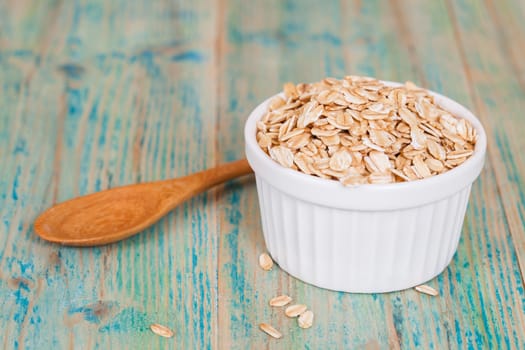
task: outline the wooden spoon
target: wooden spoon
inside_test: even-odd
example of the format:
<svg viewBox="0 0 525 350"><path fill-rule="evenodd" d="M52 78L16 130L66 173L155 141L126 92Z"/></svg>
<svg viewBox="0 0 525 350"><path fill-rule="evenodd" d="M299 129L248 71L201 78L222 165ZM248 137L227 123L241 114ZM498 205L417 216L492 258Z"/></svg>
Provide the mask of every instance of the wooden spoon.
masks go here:
<svg viewBox="0 0 525 350"><path fill-rule="evenodd" d="M53 206L40 215L36 220L34 226L36 233L45 240L65 245L80 246L93 246L111 243L127 238L143 230L157 221L163 216L183 202L193 196L223 182L252 172L247 160L245 159L222 165L184 177L168 180L119 187L72 199Z"/></svg>

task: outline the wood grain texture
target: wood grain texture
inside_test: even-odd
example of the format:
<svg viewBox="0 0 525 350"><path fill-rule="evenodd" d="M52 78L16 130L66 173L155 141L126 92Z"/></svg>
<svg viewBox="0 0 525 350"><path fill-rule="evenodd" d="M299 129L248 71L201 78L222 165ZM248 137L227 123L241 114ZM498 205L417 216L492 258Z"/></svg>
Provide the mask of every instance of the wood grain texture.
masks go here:
<svg viewBox="0 0 525 350"><path fill-rule="evenodd" d="M525 66L520 56L525 48L525 8L519 0L414 1L214 0L192 1L10 0L0 2L0 325L0 348L11 349L389 349L429 348L434 349L525 349L525 145L524 130ZM483 173L473 187L458 251L449 267L430 283L441 295L435 299L410 290L395 293L367 295L330 292L306 284L291 277L277 267L268 273L258 268L257 257L264 250L255 185L251 177L229 183L189 200L142 234L116 244L90 249L66 248L38 240L31 225L39 212L56 202L119 185L177 177L243 157L243 123L253 106L280 89L284 81L309 81L348 74L372 75L387 80L411 80L451 97L471 108L484 124L488 137L488 158ZM305 331L268 304L269 299L283 292L310 306L316 316L313 327ZM174 339L155 336L148 328L153 321L175 330ZM281 340L271 339L257 328L260 322L268 322L285 334Z"/></svg>

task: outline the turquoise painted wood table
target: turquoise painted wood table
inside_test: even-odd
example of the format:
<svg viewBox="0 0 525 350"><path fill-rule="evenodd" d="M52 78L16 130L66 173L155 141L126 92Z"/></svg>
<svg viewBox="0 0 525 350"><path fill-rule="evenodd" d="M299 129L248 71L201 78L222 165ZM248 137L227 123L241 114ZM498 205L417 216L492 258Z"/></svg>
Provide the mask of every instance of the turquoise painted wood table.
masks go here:
<svg viewBox="0 0 525 350"><path fill-rule="evenodd" d="M112 1L98 0L5 0L0 2L0 331L1 349L346 349L525 349L525 117L525 6L522 0L351 1L279 0L155 0ZM385 294L363 295L330 292L300 282L276 267L268 273L258 268L257 255L265 250L253 177L236 180L191 199L145 232L128 240L103 247L78 249L50 244L36 237L31 224L40 211L61 200L120 185L179 176L243 157L242 126L250 110L287 81L300 82L347 74L368 75L395 81L410 80L451 97L471 108L484 123L489 138L487 162L479 180L474 184L458 251L449 267L429 284L439 290L440 297L430 297L411 290ZM313 328L304 331L267 304L270 298L284 292L309 305L316 316ZM285 334L281 340L272 339L257 329L260 322L270 322ZM168 340L149 331L152 322L174 329L175 336Z"/></svg>

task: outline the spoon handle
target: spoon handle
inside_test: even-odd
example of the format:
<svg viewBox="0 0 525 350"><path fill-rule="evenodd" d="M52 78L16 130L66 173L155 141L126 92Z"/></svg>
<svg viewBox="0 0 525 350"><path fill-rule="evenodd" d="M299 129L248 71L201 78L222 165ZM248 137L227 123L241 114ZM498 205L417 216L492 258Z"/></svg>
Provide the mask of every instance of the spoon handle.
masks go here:
<svg viewBox="0 0 525 350"><path fill-rule="evenodd" d="M165 181L163 186L167 191L177 193L177 196L173 197L174 201L167 203L168 211L172 209L183 201L192 197L212 187L240 176L252 173L252 171L246 159L239 160L220 165L209 169L186 176Z"/></svg>
<svg viewBox="0 0 525 350"><path fill-rule="evenodd" d="M246 174L252 173L252 170L246 159L243 159L231 162L184 177L180 179L190 178L200 184L200 190L203 191L221 183ZM176 179L170 181L177 181Z"/></svg>

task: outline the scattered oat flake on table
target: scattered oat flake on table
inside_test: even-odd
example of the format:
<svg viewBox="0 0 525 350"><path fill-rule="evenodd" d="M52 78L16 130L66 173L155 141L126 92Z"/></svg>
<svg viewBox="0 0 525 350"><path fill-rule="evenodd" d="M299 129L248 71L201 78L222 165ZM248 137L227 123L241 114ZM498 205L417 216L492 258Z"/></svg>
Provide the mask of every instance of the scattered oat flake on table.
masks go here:
<svg viewBox="0 0 525 350"><path fill-rule="evenodd" d="M307 310L298 317L298 323L299 327L304 329L309 328L313 325L314 314L313 313L311 310Z"/></svg>
<svg viewBox="0 0 525 350"><path fill-rule="evenodd" d="M150 328L152 332L158 335L166 338L170 338L174 336L174 334L172 330L162 325L154 323L150 325Z"/></svg>
<svg viewBox="0 0 525 350"><path fill-rule="evenodd" d="M266 333L272 337L278 339L282 337L282 333L281 333L273 327L270 325L266 323L261 323L259 326L259 327L262 331Z"/></svg>
<svg viewBox="0 0 525 350"><path fill-rule="evenodd" d="M439 292L437 290L430 286L426 285L420 285L413 288L420 293L422 293L433 296L438 296L439 294Z"/></svg>
<svg viewBox="0 0 525 350"><path fill-rule="evenodd" d="M307 310L307 306L303 304L295 304L286 308L285 313L285 315L292 318L300 315L306 311Z"/></svg>
<svg viewBox="0 0 525 350"><path fill-rule="evenodd" d="M272 269L273 265L273 261L271 257L266 253L262 253L259 257L259 264L263 270L268 271Z"/></svg>
<svg viewBox="0 0 525 350"><path fill-rule="evenodd" d="M275 297L270 300L269 305L275 307L280 307L284 306L288 304L292 301L292 298L290 296L286 295L282 295Z"/></svg>

